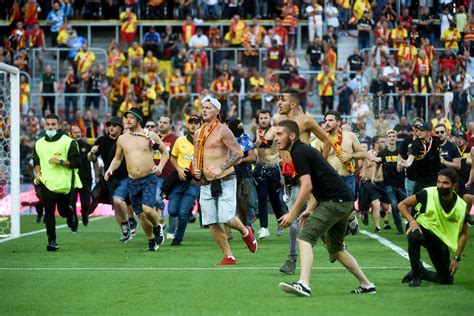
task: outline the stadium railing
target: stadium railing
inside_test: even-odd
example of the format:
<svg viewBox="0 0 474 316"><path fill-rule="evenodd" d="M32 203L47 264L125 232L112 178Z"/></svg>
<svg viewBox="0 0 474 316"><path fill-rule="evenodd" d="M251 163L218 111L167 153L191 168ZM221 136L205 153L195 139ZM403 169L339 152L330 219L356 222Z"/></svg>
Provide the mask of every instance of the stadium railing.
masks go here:
<svg viewBox="0 0 474 316"><path fill-rule="evenodd" d="M100 93L71 93L58 92L54 93L29 93L30 98L29 101L30 108L35 108L37 113L41 113L41 97L47 96L55 97L55 109L57 114L59 109L64 110L65 108L65 97L77 97L77 110L80 110L83 114L84 110L85 98L89 96L94 97L100 96L104 103L103 105L101 104L99 108L99 113L103 118L109 111L109 105L108 98L104 95Z"/></svg>

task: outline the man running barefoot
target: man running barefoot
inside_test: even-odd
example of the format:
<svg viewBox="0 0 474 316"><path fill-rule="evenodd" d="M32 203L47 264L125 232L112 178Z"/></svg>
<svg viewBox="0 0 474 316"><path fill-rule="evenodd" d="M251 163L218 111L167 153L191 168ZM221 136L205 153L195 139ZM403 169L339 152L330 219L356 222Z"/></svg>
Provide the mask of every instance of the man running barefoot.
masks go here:
<svg viewBox="0 0 474 316"><path fill-rule="evenodd" d="M299 141L299 127L294 121L285 120L278 123L276 129L276 139L279 149L290 151L295 170L300 178L301 186L296 200L291 210L280 218L280 227L287 227L293 223L299 211L306 202L311 192L318 202L317 208L304 211L301 216L301 230L298 237L298 244L300 255L300 280L291 284L283 282L278 285L283 291L300 296L311 296L311 291L309 283L313 260L312 248L320 237L325 235L326 243L330 257L339 261L358 279L360 286L351 292L356 294L371 293L376 293L376 288L367 278L360 268L357 262L345 248L344 242L347 225L347 218L353 209L353 196L342 179L317 150Z"/></svg>
<svg viewBox="0 0 474 316"><path fill-rule="evenodd" d="M145 133L142 127L143 121L143 112L137 108L132 108L124 114L129 132L123 134L118 138L116 154L104 176L106 182L119 166L124 156L125 156L129 179L128 183L128 187L130 198L134 211L139 217L141 225L149 241L149 251L156 251L164 241L163 228L159 221L158 214L154 208L155 203L157 180L157 175L161 174L164 166L169 158L169 153L157 134L153 132ZM162 155L159 165L155 165L153 159L153 153L156 148L160 150Z"/></svg>
<svg viewBox="0 0 474 316"><path fill-rule="evenodd" d="M243 153L232 132L228 127L220 123L218 116L221 109L220 101L208 96L202 100L202 118L204 123L199 130L194 133L194 141L195 147L193 166L195 178L201 182L200 195L200 201L202 212L202 225L209 225L210 230L213 237L225 256L217 265L229 265L236 264L236 260L233 255L227 240L227 236L220 224L224 224L240 232L249 250L253 253L257 251L257 243L250 227L246 226L235 216L236 204L236 178L233 166L242 159Z"/></svg>

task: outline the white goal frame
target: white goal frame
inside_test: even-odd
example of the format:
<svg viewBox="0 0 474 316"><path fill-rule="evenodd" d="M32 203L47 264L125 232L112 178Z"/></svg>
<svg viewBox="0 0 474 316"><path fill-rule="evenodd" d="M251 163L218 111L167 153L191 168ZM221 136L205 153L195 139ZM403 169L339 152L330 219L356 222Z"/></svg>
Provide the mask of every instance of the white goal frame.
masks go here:
<svg viewBox="0 0 474 316"><path fill-rule="evenodd" d="M11 128L10 135L10 159L11 177L10 181L11 209L10 215L11 225L11 238L16 238L20 236L20 105L20 72L18 68L2 63L0 63L0 71L8 73L10 76L10 93L11 97L10 102L10 124Z"/></svg>

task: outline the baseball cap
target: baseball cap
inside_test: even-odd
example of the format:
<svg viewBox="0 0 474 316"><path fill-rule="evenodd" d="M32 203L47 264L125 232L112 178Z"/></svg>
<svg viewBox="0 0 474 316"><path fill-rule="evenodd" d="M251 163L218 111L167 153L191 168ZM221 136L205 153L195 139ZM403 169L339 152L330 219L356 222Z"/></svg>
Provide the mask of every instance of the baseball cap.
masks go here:
<svg viewBox="0 0 474 316"><path fill-rule="evenodd" d="M467 140L467 135L465 133L459 132L455 134L455 137L460 138L464 138L462 139Z"/></svg>
<svg viewBox="0 0 474 316"><path fill-rule="evenodd" d="M196 122L200 123L201 122L201 118L197 115L196 114L192 114L188 119L188 123L194 121L192 122Z"/></svg>
<svg viewBox="0 0 474 316"><path fill-rule="evenodd" d="M210 102L213 106L219 110L221 110L221 103L216 99L210 96L206 96L202 99L201 103L208 102Z"/></svg>
<svg viewBox="0 0 474 316"><path fill-rule="evenodd" d="M419 123L413 126L417 129L421 131L431 131L431 124L429 122L425 122L423 123Z"/></svg>
<svg viewBox="0 0 474 316"><path fill-rule="evenodd" d="M123 120L116 116L112 116L106 123L107 125L109 124L113 124L121 126L123 129Z"/></svg>
<svg viewBox="0 0 474 316"><path fill-rule="evenodd" d="M422 118L418 117L413 120L411 125L414 127L417 127L415 126L420 125L424 123L424 120Z"/></svg>
<svg viewBox="0 0 474 316"><path fill-rule="evenodd" d="M139 108L133 107L131 108L122 115L125 117L129 114L131 114L133 115L143 123L143 119L144 115L141 109Z"/></svg>

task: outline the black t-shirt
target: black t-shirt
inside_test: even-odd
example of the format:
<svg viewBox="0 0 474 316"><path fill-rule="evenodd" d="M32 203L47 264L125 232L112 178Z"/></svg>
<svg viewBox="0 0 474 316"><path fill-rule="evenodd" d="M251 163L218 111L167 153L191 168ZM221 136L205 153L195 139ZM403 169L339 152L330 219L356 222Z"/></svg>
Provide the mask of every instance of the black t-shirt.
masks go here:
<svg viewBox="0 0 474 316"><path fill-rule="evenodd" d="M340 200L341 201L353 201L353 197L351 193L341 177L337 173L334 169L322 156L317 150L310 146L305 144L298 140L293 145L291 149L291 156L297 175L300 177L304 175L310 175L313 188L312 193L318 201Z"/></svg>
<svg viewBox="0 0 474 316"><path fill-rule="evenodd" d="M306 54L309 55L309 60L310 58L311 65L316 66L321 66L321 61L322 47L320 46L311 45L307 47Z"/></svg>
<svg viewBox="0 0 474 316"><path fill-rule="evenodd" d="M88 81L87 84L87 92L90 93L99 93L102 87L102 83L104 80L104 76L101 74L94 74L90 76Z"/></svg>
<svg viewBox="0 0 474 316"><path fill-rule="evenodd" d="M56 82L56 79L55 74L52 73L48 75L45 73L44 72L41 79L43 83L43 93L54 93L54 82Z"/></svg>
<svg viewBox="0 0 474 316"><path fill-rule="evenodd" d="M104 170L108 169L115 155L116 147L116 142L118 141L113 139L108 136L101 136L96 140L95 145L98 145L99 147L96 155L101 157L104 163ZM113 177L118 180L120 180L128 177L128 174L126 166L125 158L124 157L118 169L113 173Z"/></svg>
<svg viewBox="0 0 474 316"><path fill-rule="evenodd" d="M422 34L428 34L433 32L434 31L433 27L434 28L433 22L427 25L419 25L419 29ZM420 15L420 21L428 21L426 20L434 19L434 17L432 14L422 15L424 14Z"/></svg>
<svg viewBox="0 0 474 316"><path fill-rule="evenodd" d="M440 146L440 155L446 160L450 162L452 162L454 158L459 158L460 156L459 152L454 144L449 141L447 141L445 145Z"/></svg>
<svg viewBox="0 0 474 316"><path fill-rule="evenodd" d="M67 93L74 93L78 92L79 87L80 83L78 76L74 75L72 76L66 80L64 92Z"/></svg>
<svg viewBox="0 0 474 316"><path fill-rule="evenodd" d="M405 138L402 144L400 149L400 153L401 157L405 160L407 159L411 151L413 144L413 138L410 136ZM408 168L406 170L406 178L413 181L415 180L415 169L418 162L415 160L412 165Z"/></svg>
<svg viewBox="0 0 474 316"><path fill-rule="evenodd" d="M92 171L90 162L87 157L87 155L90 151L92 146L85 142L85 141L81 139L77 141L81 158L81 166L78 171L80 179L83 184L87 183L91 183L92 179Z"/></svg>
<svg viewBox="0 0 474 316"><path fill-rule="evenodd" d="M385 184L396 187L404 188L405 184L405 176L404 172L397 172L397 159L399 152L397 149L391 151L387 148L378 153L378 157L381 157L382 170Z"/></svg>
<svg viewBox="0 0 474 316"><path fill-rule="evenodd" d="M428 144L424 144L420 139L413 140L413 145L411 149L411 153L416 157L425 156L422 158L417 160L417 163L415 167L415 181L427 181L431 179L436 179L438 173L442 168L439 156L439 152L441 144L439 137L433 136Z"/></svg>
<svg viewBox="0 0 474 316"><path fill-rule="evenodd" d="M362 70L363 62L364 64L364 59L359 55L352 54L354 55L350 55L347 60L349 64L350 68L351 71L355 71Z"/></svg>
<svg viewBox="0 0 474 316"><path fill-rule="evenodd" d="M370 19L368 19L364 17L362 17L362 18L358 20L357 24L363 26L363 27L374 26L374 22ZM370 36L370 32L368 31L359 31L358 36L360 37L369 38Z"/></svg>

